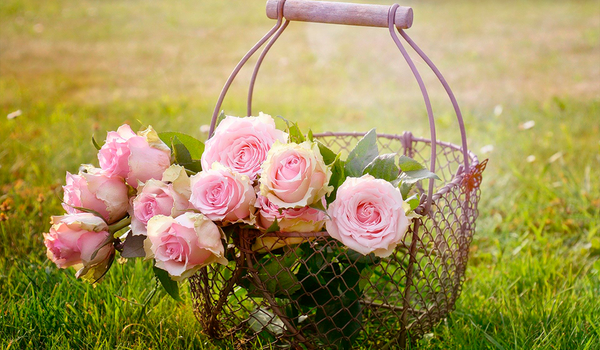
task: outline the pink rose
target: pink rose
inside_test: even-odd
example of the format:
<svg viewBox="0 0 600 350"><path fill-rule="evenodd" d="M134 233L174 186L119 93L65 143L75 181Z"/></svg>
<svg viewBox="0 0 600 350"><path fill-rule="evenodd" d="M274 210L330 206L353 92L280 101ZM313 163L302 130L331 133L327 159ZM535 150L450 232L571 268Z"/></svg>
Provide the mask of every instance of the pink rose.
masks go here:
<svg viewBox="0 0 600 350"><path fill-rule="evenodd" d="M212 169L203 171L191 177L191 194L190 201L193 206L208 218L214 221L218 221L222 220L231 222L235 222L248 217L254 210L253 206L256 199L256 195L252 186L252 182L248 176L240 174L229 169L218 163L213 163Z"/></svg>
<svg viewBox="0 0 600 350"><path fill-rule="evenodd" d="M409 224L403 205L403 200L399 190L387 181L376 179L370 175L364 175L359 178L347 178L343 184L338 188L336 200L329 205L328 212L331 219L325 223L330 236L340 241L348 247L364 255L373 252L376 256L383 257L389 256L394 250L397 244L403 239Z"/></svg>
<svg viewBox="0 0 600 350"><path fill-rule="evenodd" d="M210 169L214 162L218 162L238 173L246 175L254 180L261 169L261 165L267 157L267 153L276 140L284 144L287 140L287 134L275 128L275 123L272 117L261 112L258 117L249 117L241 118L228 116L218 125L213 136L206 141L205 148L201 161L202 169Z"/></svg>
<svg viewBox="0 0 600 350"><path fill-rule="evenodd" d="M225 265L229 262L224 258L224 247L221 240L222 234L219 228L202 214L188 212L176 218L159 215L149 220L147 228L147 238L144 243L147 259L154 258L156 267L167 271L173 280L179 281L191 276L202 267L215 262Z"/></svg>
<svg viewBox="0 0 600 350"><path fill-rule="evenodd" d="M94 281L101 277L109 267L114 254L114 249L108 227L104 220L90 213L79 213L60 216L54 216L51 221L52 225L49 232L44 234L44 243L47 248L47 256L60 268L74 267L78 270L76 276Z"/></svg>
<svg viewBox="0 0 600 350"><path fill-rule="evenodd" d="M91 166L84 166L84 170L80 171L79 175L73 175L67 172L66 179L66 186L63 186L64 193L63 206L67 213L72 214L84 212L73 207L80 207L93 210L100 214L110 224L118 221L126 215L129 202L128 195L128 189L122 178L118 177L109 177L103 174L100 169L94 168Z"/></svg>
<svg viewBox="0 0 600 350"><path fill-rule="evenodd" d="M183 194L176 192L174 184L152 179L138 187L138 194L132 201L130 209L131 223L131 228L133 235L146 235L146 225L151 218L157 215L163 215L176 217L182 214L191 207L189 201Z"/></svg>
<svg viewBox="0 0 600 350"><path fill-rule="evenodd" d="M138 182L145 182L150 179L160 179L163 173L170 165L170 149L159 138L157 133L153 130L151 126L137 135L131 130L130 126L125 124L118 128L117 132L109 132L105 143L101 148L98 154L99 164L103 171L110 177L116 176L120 176L126 179L127 183L131 186L137 188Z"/></svg>
<svg viewBox="0 0 600 350"><path fill-rule="evenodd" d="M333 187L328 185L332 173L330 168L326 166L316 143L307 141L300 144L291 143L287 144L275 143L269 152L267 158L262 166L262 174L260 180L260 194L280 208L295 208L308 206L320 200L324 196L332 191Z"/></svg>

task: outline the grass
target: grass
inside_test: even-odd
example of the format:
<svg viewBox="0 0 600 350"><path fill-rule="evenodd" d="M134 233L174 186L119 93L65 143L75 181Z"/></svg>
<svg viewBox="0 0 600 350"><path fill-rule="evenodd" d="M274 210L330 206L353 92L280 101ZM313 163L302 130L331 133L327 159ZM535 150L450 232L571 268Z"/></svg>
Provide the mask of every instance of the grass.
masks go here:
<svg viewBox="0 0 600 350"><path fill-rule="evenodd" d="M19 110L24 114L14 119L0 118L0 345L3 349L40 348L180 348L215 349L234 346L228 343L212 343L202 334L192 312L188 289L182 288L186 302L177 304L156 288L147 262L133 261L116 265L103 282L93 286L75 280L73 271L60 270L46 260L41 233L49 228L49 215L60 214L60 188L66 172L94 159L91 135L99 139L125 121L136 127L151 123L156 129L186 131L201 138L200 125L207 124L222 83L244 51L273 24L263 14L264 1L227 2L219 1L61 1L43 2L6 0L0 3L0 115ZM454 312L412 347L420 349L600 349L600 109L600 9L595 1L433 2L408 2L415 8L415 26L409 32L446 74L465 113L470 148L482 158L491 158L484 178L477 233L472 245L463 291ZM366 130L371 127L398 133L407 128L421 136L428 127L418 90L384 30L293 23L275 47L263 67L255 95L255 109L292 118L316 131ZM432 95L440 139L456 142L458 133L450 109L430 74L424 74ZM244 83L235 84L224 107L231 114L243 114ZM536 122L530 130L522 126L525 121ZM246 82L250 73L244 71L239 80Z"/></svg>

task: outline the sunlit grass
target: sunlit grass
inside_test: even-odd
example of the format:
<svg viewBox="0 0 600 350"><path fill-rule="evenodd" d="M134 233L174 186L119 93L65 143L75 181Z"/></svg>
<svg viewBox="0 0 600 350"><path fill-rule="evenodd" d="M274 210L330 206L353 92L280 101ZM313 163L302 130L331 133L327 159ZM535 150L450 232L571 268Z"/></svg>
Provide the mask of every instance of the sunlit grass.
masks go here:
<svg viewBox="0 0 600 350"><path fill-rule="evenodd" d="M150 298L156 286L146 261L118 263L96 287L75 280L73 271L59 270L46 259L41 233L49 228L49 216L61 213L60 200L65 171L75 172L81 163L96 161L91 135L102 141L106 132L128 121L135 129L151 123L158 130L184 131L201 138L200 125L207 124L222 83L241 55L273 24L263 17L264 2L181 1L173 2L66 1L39 2L7 0L0 3L0 343L2 348L120 348L127 349L170 348L219 349L233 344L213 343L203 336L193 313L188 288L182 288L185 303L177 304L159 290ZM454 312L413 347L425 349L600 349L600 83L600 44L600 10L594 2L461 2L412 3L416 14L415 27L409 32L447 75L464 109L470 148L482 158L491 158L484 176L477 233L472 244L464 289ZM373 126L387 133L408 129L421 136L428 126L416 86L385 34L373 29L294 24L274 48L257 83L255 109L299 120L302 128L311 127L315 132L331 130L364 131ZM440 138L457 142L456 122L438 87L432 91ZM243 114L247 71L224 106L229 113ZM8 121L5 115L20 109L24 114ZM522 126L532 120L533 127Z"/></svg>

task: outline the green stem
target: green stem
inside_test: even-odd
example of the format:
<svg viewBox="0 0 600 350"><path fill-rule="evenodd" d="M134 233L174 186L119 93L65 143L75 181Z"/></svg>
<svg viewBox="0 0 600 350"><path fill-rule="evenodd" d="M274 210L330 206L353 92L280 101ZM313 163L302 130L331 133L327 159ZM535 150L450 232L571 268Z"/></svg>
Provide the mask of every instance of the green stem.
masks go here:
<svg viewBox="0 0 600 350"><path fill-rule="evenodd" d="M131 216L130 218L129 216L124 219L114 224L110 225L109 226L109 232L112 234L131 224Z"/></svg>

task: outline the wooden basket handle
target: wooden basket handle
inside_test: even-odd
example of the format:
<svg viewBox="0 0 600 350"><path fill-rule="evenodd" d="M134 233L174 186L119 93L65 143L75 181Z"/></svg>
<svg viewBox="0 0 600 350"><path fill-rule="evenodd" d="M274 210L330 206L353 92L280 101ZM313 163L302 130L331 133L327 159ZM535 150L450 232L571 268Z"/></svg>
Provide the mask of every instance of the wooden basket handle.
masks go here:
<svg viewBox="0 0 600 350"><path fill-rule="evenodd" d="M299 0L287 0L284 5L283 12L284 19L295 21L338 24L377 27L388 27L388 11L390 7L385 5L381 5L350 3L321 1ZM396 10L395 21L395 26L400 29L407 29L411 27L413 22L413 12L412 8L399 6ZM279 0L268 0L266 6L266 12L269 19L278 19L278 6Z"/></svg>

